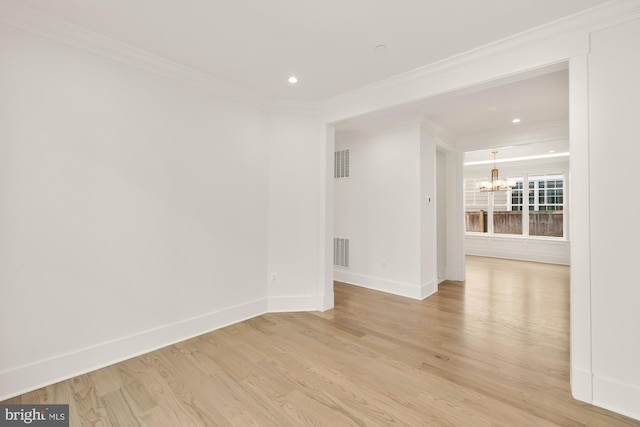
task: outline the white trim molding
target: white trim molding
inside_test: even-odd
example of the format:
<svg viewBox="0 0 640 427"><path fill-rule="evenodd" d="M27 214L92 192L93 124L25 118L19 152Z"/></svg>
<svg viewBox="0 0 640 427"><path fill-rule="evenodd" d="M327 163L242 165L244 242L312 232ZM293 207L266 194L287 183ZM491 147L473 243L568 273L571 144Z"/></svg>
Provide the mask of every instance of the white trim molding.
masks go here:
<svg viewBox="0 0 640 427"><path fill-rule="evenodd" d="M346 271L334 270L334 279L337 281L365 288L419 300L421 300L437 292L437 285L435 280L420 286L408 283L404 283L386 279L347 272Z"/></svg>
<svg viewBox="0 0 640 427"><path fill-rule="evenodd" d="M321 295L303 295L299 296L294 296L268 297L268 313L315 311L324 311L325 301L325 296Z"/></svg>
<svg viewBox="0 0 640 427"><path fill-rule="evenodd" d="M465 254L469 255L512 259L525 261L549 263L566 265L570 265L570 242L564 240L560 240L529 238L521 238L514 236L504 237L495 235L489 236L467 234L465 240Z"/></svg>
<svg viewBox="0 0 640 427"><path fill-rule="evenodd" d="M150 330L68 353L27 365L13 368L0 372L0 401L61 381L93 371L197 336L267 313L267 299L257 300Z"/></svg>
<svg viewBox="0 0 640 427"><path fill-rule="evenodd" d="M569 202L571 219L568 232L571 238L570 295L570 318L571 362L572 370L571 385L573 397L591 404L593 392L592 371L592 316L590 225L589 118L588 55L584 54L571 59L569 71L570 97L570 161ZM571 212L579 212L579 215L571 215Z"/></svg>
<svg viewBox="0 0 640 427"><path fill-rule="evenodd" d="M334 122L362 114L384 109L455 90L462 89L538 68L543 64L547 66L564 61L574 56L589 52L589 33L604 28L640 17L640 3L636 0L619 0L609 2L570 16L431 64L363 87L334 97L323 102L327 121Z"/></svg>
<svg viewBox="0 0 640 427"><path fill-rule="evenodd" d="M438 292L439 286L439 279L435 279L431 281L423 284L422 285L420 289L420 300L423 300L434 294Z"/></svg>
<svg viewBox="0 0 640 427"><path fill-rule="evenodd" d="M640 421L640 407L638 403L640 400L640 388L609 379L599 377L594 374L593 381L593 404L612 411L635 419Z"/></svg>
<svg viewBox="0 0 640 427"><path fill-rule="evenodd" d="M593 398L593 381L591 371L579 368L573 367L571 371L571 392L574 399L586 402L592 402Z"/></svg>
<svg viewBox="0 0 640 427"><path fill-rule="evenodd" d="M32 33L69 46L174 80L208 91L222 97L267 111L270 106L267 99L239 86L193 69L187 67L178 63L69 23L63 21L14 2L4 1L0 3L0 23Z"/></svg>

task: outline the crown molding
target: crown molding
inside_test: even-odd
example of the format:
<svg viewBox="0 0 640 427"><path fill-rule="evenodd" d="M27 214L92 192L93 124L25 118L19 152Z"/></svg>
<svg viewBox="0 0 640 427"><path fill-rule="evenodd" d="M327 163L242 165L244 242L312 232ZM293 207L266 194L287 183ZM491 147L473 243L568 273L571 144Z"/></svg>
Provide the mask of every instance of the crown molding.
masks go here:
<svg viewBox="0 0 640 427"><path fill-rule="evenodd" d="M455 135L450 132L450 131L440 124L434 121L428 117L425 117L422 122L422 129L431 134L440 143L442 147L455 148Z"/></svg>
<svg viewBox="0 0 640 427"><path fill-rule="evenodd" d="M408 85L417 81L427 81L435 76L445 75L459 70L477 61L483 60L509 51L513 51L526 45L551 41L555 38L570 35L578 35L580 41L574 49L581 49L588 53L588 35L592 32L635 19L640 18L640 3L636 0L614 0L604 4L534 28L529 30L462 53L430 64L405 73L400 74L327 99L323 103L324 110L328 112L345 104L357 104L380 94L401 90ZM362 110L359 114L367 112Z"/></svg>
<svg viewBox="0 0 640 427"><path fill-rule="evenodd" d="M39 12L12 0L0 1L0 23L29 32L72 47L168 78L265 111L307 113L325 113L337 105L357 101L414 81L427 79L431 76L442 74L476 61L531 43L550 39L570 32L587 34L627 21L640 18L640 3L636 0L616 0L524 32L393 77L347 92L318 103L310 103L280 100L272 101L249 90L159 56Z"/></svg>
<svg viewBox="0 0 640 427"><path fill-rule="evenodd" d="M267 111L270 103L266 99L248 90L225 81L187 67L177 63L75 25L65 22L12 1L2 1L0 5L0 23L97 55L195 87L205 90L219 96Z"/></svg>

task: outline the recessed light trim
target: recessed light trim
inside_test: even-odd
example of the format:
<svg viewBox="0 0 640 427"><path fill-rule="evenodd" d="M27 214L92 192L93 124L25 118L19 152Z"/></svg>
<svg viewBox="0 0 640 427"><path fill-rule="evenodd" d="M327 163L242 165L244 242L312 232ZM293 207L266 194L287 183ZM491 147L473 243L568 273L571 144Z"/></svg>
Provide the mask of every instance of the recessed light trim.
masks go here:
<svg viewBox="0 0 640 427"><path fill-rule="evenodd" d="M291 84L295 84L298 83L298 79L297 77L292 75L288 78L288 82Z"/></svg>
<svg viewBox="0 0 640 427"><path fill-rule="evenodd" d="M512 123L516 124L521 122L521 119L519 118L514 118L512 121Z"/></svg>
<svg viewBox="0 0 640 427"><path fill-rule="evenodd" d="M374 50L376 51L374 52L380 53L385 52L387 50L387 46L383 44L379 44L381 45L377 45Z"/></svg>

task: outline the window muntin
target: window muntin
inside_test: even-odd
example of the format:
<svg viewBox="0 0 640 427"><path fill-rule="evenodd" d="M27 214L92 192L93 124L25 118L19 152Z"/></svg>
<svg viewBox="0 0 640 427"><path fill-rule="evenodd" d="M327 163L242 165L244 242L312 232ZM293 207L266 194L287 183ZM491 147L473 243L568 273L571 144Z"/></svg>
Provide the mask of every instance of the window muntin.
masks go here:
<svg viewBox="0 0 640 427"><path fill-rule="evenodd" d="M489 195L480 191L478 187L479 183L486 180L486 178L470 178L464 180L465 186L464 190L465 196L465 230L468 232L473 232L486 233L488 230L487 223L489 203Z"/></svg>
<svg viewBox="0 0 640 427"><path fill-rule="evenodd" d="M507 180L515 184L511 190L493 192L493 208L492 212L493 230L493 234L499 234L522 235L523 231L522 194L522 189L523 177L508 177Z"/></svg>
<svg viewBox="0 0 640 427"><path fill-rule="evenodd" d="M564 175L539 175L529 177L529 236L564 237Z"/></svg>
<svg viewBox="0 0 640 427"><path fill-rule="evenodd" d="M551 174L549 175L535 175L507 178L515 183L511 190L496 192L489 192L483 193L478 190L476 183L487 180L480 178L469 178L464 180L465 186L465 206L466 232L478 232L490 234L531 236L564 237L564 198L565 180L563 174ZM480 219L484 219L484 227L480 226Z"/></svg>

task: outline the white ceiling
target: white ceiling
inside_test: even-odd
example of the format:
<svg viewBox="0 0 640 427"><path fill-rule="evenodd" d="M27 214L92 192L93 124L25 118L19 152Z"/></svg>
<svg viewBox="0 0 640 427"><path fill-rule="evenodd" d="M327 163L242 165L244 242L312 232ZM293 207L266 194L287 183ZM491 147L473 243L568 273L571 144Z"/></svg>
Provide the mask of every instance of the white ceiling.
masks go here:
<svg viewBox="0 0 640 427"><path fill-rule="evenodd" d="M562 63L470 88L418 101L399 107L348 119L335 124L337 137L346 139L364 134L396 128L421 122L425 119L452 139L473 135L522 128L528 128L545 123L567 120L569 116L569 96L567 63ZM513 118L520 118L521 122L516 124L512 123Z"/></svg>
<svg viewBox="0 0 640 427"><path fill-rule="evenodd" d="M470 163L468 166L477 166L489 171L493 164L493 156L492 152L496 151L496 165L518 161L532 160L536 158L543 158L548 160L560 158L567 158L566 154L569 153L569 142L566 140L555 140L528 144L495 148L491 148L467 152L463 155L465 164Z"/></svg>
<svg viewBox="0 0 640 427"><path fill-rule="evenodd" d="M19 0L20 4L28 6L55 17L243 87L268 98L298 101L319 101L461 53L607 2L603 0L271 0L185 0ZM287 83L287 76L296 74L300 81L295 87ZM382 43L389 47L384 53L378 53L373 49Z"/></svg>

